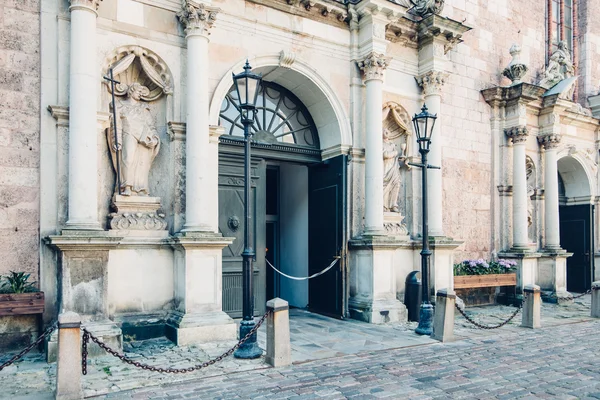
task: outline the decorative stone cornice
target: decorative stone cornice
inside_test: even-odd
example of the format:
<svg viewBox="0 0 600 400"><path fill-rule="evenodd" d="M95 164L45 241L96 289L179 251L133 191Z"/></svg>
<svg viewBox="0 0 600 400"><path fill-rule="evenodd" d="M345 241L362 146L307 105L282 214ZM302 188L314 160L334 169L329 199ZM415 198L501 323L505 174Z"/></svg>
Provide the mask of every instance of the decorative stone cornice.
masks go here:
<svg viewBox="0 0 600 400"><path fill-rule="evenodd" d="M177 17L184 27L185 29L186 36L199 35L208 36L210 29L216 20L216 16L220 9L215 7L207 6L202 3L198 3L190 0L184 0L182 10L177 13Z"/></svg>
<svg viewBox="0 0 600 400"><path fill-rule="evenodd" d="M96 13L100 4L101 0L70 0L70 5L71 3L69 10L71 11L77 9L88 9Z"/></svg>
<svg viewBox="0 0 600 400"><path fill-rule="evenodd" d="M364 75L364 80L366 81L375 79L379 80L383 80L385 70L389 64L391 58L379 53L372 52L363 60L357 62L358 67L363 71Z"/></svg>
<svg viewBox="0 0 600 400"><path fill-rule="evenodd" d="M436 94L441 95L442 89L448 78L448 73L437 71L430 71L425 74L415 78L418 84L423 90L425 96L433 95Z"/></svg>
<svg viewBox="0 0 600 400"><path fill-rule="evenodd" d="M526 142L529 133L528 132L527 128L524 126L514 126L516 127L506 128L504 131L507 136L511 139L513 144L517 144Z"/></svg>
<svg viewBox="0 0 600 400"><path fill-rule="evenodd" d="M452 19L434 14L430 14L418 23L418 39L420 46L436 38L441 38L444 42L444 55L455 47L455 46L463 41L462 38L463 34L472 29L472 28Z"/></svg>

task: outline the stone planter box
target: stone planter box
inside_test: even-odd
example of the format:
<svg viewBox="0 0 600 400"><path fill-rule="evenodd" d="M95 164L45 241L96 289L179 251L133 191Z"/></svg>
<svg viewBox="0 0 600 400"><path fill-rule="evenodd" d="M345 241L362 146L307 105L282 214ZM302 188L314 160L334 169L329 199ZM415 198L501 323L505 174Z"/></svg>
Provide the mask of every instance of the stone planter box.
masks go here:
<svg viewBox="0 0 600 400"><path fill-rule="evenodd" d="M509 286L516 286L516 273L511 273L509 274L500 274L478 275L454 276L454 290L458 289L481 288L486 287Z"/></svg>
<svg viewBox="0 0 600 400"><path fill-rule="evenodd" d="M469 306L488 305L500 303L503 304L508 304L511 298L514 298L514 293L512 293L505 287L510 286L516 287L516 273L509 274L472 275L464 276L454 276L454 288L458 296Z"/></svg>
<svg viewBox="0 0 600 400"><path fill-rule="evenodd" d="M44 312L44 292L31 292L33 293L11 294L0 294L0 316L11 316L33 314L39 314Z"/></svg>

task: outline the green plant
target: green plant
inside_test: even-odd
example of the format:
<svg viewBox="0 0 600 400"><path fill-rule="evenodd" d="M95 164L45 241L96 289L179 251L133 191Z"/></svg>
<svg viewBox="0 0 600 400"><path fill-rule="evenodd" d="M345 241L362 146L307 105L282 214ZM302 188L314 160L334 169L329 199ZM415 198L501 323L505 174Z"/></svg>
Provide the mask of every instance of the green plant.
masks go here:
<svg viewBox="0 0 600 400"><path fill-rule="evenodd" d="M500 259L496 261L492 261L488 262L482 259L476 260L465 260L462 262L454 265L454 276L475 275L502 274L511 273L516 270L516 261L510 260Z"/></svg>
<svg viewBox="0 0 600 400"><path fill-rule="evenodd" d="M37 291L35 286L35 282L28 282L30 275L24 272L9 271L9 275L0 278L0 291L7 293L12 293L17 294L29 292L33 292ZM3 283L2 278L4 281Z"/></svg>

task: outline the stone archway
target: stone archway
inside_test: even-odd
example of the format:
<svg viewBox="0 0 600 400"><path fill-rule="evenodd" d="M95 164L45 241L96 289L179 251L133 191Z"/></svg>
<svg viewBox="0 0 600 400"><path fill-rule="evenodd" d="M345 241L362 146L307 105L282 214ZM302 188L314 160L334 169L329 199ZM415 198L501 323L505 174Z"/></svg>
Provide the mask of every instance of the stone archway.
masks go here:
<svg viewBox="0 0 600 400"><path fill-rule="evenodd" d="M558 161L559 196L560 236L561 247L574 254L567 259L567 290L576 293L582 292L590 288L593 279L594 263L594 249L593 186L593 180L589 178L592 167L584 155L570 149L568 154L564 154Z"/></svg>
<svg viewBox="0 0 600 400"><path fill-rule="evenodd" d="M327 81L309 64L289 53L282 52L254 57L249 59L254 72L262 73L264 80L275 83L293 92L306 107L312 116L319 133L319 139L323 160L346 152L352 145L352 134L349 119L343 105ZM231 74L240 72L246 60L242 59L226 72L213 93L210 108L210 125L219 125L219 114L223 100L231 88L232 82Z"/></svg>

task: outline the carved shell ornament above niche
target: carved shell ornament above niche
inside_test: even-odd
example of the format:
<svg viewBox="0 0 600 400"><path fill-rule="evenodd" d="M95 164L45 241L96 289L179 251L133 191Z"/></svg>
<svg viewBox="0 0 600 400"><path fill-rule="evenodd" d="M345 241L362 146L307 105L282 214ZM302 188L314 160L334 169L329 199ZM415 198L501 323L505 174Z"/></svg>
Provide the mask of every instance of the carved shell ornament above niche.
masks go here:
<svg viewBox="0 0 600 400"><path fill-rule="evenodd" d="M115 86L115 96L126 96L130 86L136 83L147 88L148 92L143 94L141 99L147 102L151 102L158 99L163 95L171 95L173 89L172 76L166 64L160 57L149 50L138 46L132 45L117 48L109 58L103 76L107 75L110 68L113 67L113 75L120 83ZM110 82L105 82L109 94L111 90Z"/></svg>

